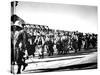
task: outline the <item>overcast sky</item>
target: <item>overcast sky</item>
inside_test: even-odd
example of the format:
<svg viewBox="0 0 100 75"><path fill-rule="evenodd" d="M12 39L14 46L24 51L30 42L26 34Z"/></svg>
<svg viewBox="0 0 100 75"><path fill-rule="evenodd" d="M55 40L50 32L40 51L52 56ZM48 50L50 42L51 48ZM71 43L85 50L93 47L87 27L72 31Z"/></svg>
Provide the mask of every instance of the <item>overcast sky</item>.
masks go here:
<svg viewBox="0 0 100 75"><path fill-rule="evenodd" d="M97 7L95 6L91 6L75 5L63 4L47 3L26 2L19 2L17 8L16 6L16 10L15 13L24 20L25 20L25 22L32 24L37 24L50 26L48 27L50 28L63 30L72 31L77 30L81 32L92 32L97 33Z"/></svg>

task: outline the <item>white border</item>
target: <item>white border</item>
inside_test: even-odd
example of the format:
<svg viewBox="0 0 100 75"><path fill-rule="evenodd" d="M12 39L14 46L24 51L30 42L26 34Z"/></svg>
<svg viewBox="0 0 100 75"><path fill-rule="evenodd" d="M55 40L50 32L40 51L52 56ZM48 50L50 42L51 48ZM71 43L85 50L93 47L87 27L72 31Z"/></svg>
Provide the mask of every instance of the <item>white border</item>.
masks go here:
<svg viewBox="0 0 100 75"><path fill-rule="evenodd" d="M1 49L0 54L0 75L11 75L11 73L9 73L10 69L9 66L10 68L10 4L11 0L1 0L0 5L0 51ZM99 15L100 11L100 1L98 0L17 0L20 1L27 1L40 2L55 3L70 4L86 5L89 5L98 6L98 33L100 33L99 27L100 21L99 23L100 17L100 13ZM76 75L74 74L81 75L85 75L83 74L91 75L95 75L93 74L98 75L99 73L99 69L95 69L97 70L84 70L78 71L80 70L74 71L70 71L54 72L40 73L36 73L36 75ZM98 44L98 52L99 50L98 55L98 57L100 57L100 50L99 52L100 47L99 47L100 45ZM98 38L99 44L100 42L100 38ZM27 74L30 75L34 75L32 74ZM100 64L98 65L99 67L100 65ZM27 75L26 73L25 75ZM100 61L99 59L98 60Z"/></svg>

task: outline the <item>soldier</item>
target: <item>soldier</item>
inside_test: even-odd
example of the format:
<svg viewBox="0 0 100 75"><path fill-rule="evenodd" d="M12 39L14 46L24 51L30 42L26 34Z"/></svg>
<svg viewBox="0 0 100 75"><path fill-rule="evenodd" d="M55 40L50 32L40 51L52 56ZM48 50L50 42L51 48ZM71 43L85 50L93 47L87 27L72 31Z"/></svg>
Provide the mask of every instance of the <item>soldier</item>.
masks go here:
<svg viewBox="0 0 100 75"><path fill-rule="evenodd" d="M97 40L95 35L93 33L90 38L90 42L91 42L93 48L97 47L96 46L96 42Z"/></svg>
<svg viewBox="0 0 100 75"><path fill-rule="evenodd" d="M36 38L36 36L31 36L28 40L27 44L26 42L26 46L28 54L29 55L33 55L33 58L35 56L34 52L35 53L36 42L34 42Z"/></svg>
<svg viewBox="0 0 100 75"><path fill-rule="evenodd" d="M59 39L56 44L57 49L58 51L58 55L63 53L63 45L61 39Z"/></svg>
<svg viewBox="0 0 100 75"><path fill-rule="evenodd" d="M72 46L75 51L76 54L77 52L78 46L78 42L76 37L75 36L72 40Z"/></svg>
<svg viewBox="0 0 100 75"><path fill-rule="evenodd" d="M42 45L43 41L42 43L42 37L40 35L39 37L37 45L38 44L37 48L38 47L39 58L42 58Z"/></svg>
<svg viewBox="0 0 100 75"><path fill-rule="evenodd" d="M21 67L23 64L23 71L25 69L28 64L25 63L25 57L24 59L25 52L24 54L26 47L26 43L28 39L27 38L27 34L25 30L26 29L22 30L22 31L19 35L17 39L16 45L15 46L17 51L18 49L17 54L17 58L16 62L17 60L18 69L17 74L20 74L21 72ZM21 43L21 47L20 45Z"/></svg>
<svg viewBox="0 0 100 75"><path fill-rule="evenodd" d="M82 44L82 37L80 33L78 36L78 47L79 51L80 51Z"/></svg>
<svg viewBox="0 0 100 75"><path fill-rule="evenodd" d="M63 40L63 46L64 54L67 54L68 52L68 39L67 38Z"/></svg>
<svg viewBox="0 0 100 75"><path fill-rule="evenodd" d="M49 40L47 43L48 47L48 54L49 52L48 56L52 56L54 51L53 47L54 45L53 41L50 39Z"/></svg>
<svg viewBox="0 0 100 75"><path fill-rule="evenodd" d="M88 49L89 49L90 43L90 35L88 34L86 34L85 43L86 41L85 48Z"/></svg>
<svg viewBox="0 0 100 75"><path fill-rule="evenodd" d="M25 69L28 64L25 63L25 58L24 57L25 53L20 49L18 51L18 57L17 61L18 69L17 74L20 74L21 72L21 67L23 64L23 68L22 71L25 70Z"/></svg>

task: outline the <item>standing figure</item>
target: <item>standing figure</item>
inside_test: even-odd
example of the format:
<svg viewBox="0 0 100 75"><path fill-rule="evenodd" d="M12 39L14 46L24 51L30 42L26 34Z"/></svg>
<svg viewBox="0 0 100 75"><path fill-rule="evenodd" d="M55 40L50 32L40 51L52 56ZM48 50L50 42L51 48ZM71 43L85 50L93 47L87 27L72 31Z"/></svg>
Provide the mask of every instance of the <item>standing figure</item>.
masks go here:
<svg viewBox="0 0 100 75"><path fill-rule="evenodd" d="M67 38L63 40L63 50L64 54L67 54L68 52L68 39Z"/></svg>
<svg viewBox="0 0 100 75"><path fill-rule="evenodd" d="M35 54L35 49L36 43L34 43L36 42L32 43L32 38L33 37L29 38L26 46L29 57L31 55L33 55L33 58L35 56L34 52Z"/></svg>
<svg viewBox="0 0 100 75"><path fill-rule="evenodd" d="M72 41L72 46L75 51L76 54L77 52L78 46L78 42L76 38L73 38Z"/></svg>
<svg viewBox="0 0 100 75"><path fill-rule="evenodd" d="M35 53L36 49L35 51L36 44L37 46L35 39L36 41L36 35L32 35L32 45L31 46L33 58L35 55Z"/></svg>
<svg viewBox="0 0 100 75"><path fill-rule="evenodd" d="M43 41L42 40L42 36L39 36L37 44L38 54L39 52L39 58L42 58L43 53L42 55L42 48L43 50L42 45Z"/></svg>
<svg viewBox="0 0 100 75"><path fill-rule="evenodd" d="M49 38L48 45L48 54L49 52L48 56L53 56L54 49L53 48L54 44L52 40L50 39Z"/></svg>
<svg viewBox="0 0 100 75"><path fill-rule="evenodd" d="M63 45L61 39L59 39L56 44L57 49L58 51L58 55L62 54L63 52Z"/></svg>
<svg viewBox="0 0 100 75"><path fill-rule="evenodd" d="M78 46L79 52L81 50L82 42L82 38L79 34L78 37Z"/></svg>
<svg viewBox="0 0 100 75"><path fill-rule="evenodd" d="M94 48L96 47L97 39L95 35L93 33L91 37L90 36L90 41L92 45L93 49Z"/></svg>
<svg viewBox="0 0 100 75"><path fill-rule="evenodd" d="M21 66L23 66L23 68L22 70L23 72L28 64L25 63L25 58L24 57L25 53L20 49L18 49L18 57L17 61L18 69L17 74L20 74L21 72Z"/></svg>
<svg viewBox="0 0 100 75"><path fill-rule="evenodd" d="M20 33L17 39L16 45L15 45L17 52L17 58L16 62L17 60L18 69L17 73L20 74L21 72L21 66L23 66L23 71L25 69L28 64L25 63L25 58L24 57L25 53L24 53L26 49L27 35L26 31L24 30L23 29L22 33ZM20 45L21 43L21 47Z"/></svg>
<svg viewBox="0 0 100 75"><path fill-rule="evenodd" d="M86 34L85 41L86 42L85 45L85 49L89 49L90 43L90 38L89 34Z"/></svg>

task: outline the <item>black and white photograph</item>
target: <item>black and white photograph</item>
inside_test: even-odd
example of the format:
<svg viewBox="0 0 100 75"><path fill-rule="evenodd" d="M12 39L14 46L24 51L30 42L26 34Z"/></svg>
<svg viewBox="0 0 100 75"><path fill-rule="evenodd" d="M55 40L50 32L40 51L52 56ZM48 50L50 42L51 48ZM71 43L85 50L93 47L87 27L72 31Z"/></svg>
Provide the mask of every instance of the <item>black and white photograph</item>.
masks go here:
<svg viewBox="0 0 100 75"><path fill-rule="evenodd" d="M98 12L98 8L97 6L85 5L76 5L72 4L54 3L39 2L23 1L13 1L10 3L11 7L11 30L10 28L11 35L10 39L11 43L11 53L10 58L11 56L10 69L10 73L15 74L29 74L40 73L53 72L72 71L84 70L93 69L97 69L98 67L98 62L97 58L98 52L98 15L97 10Z"/></svg>

